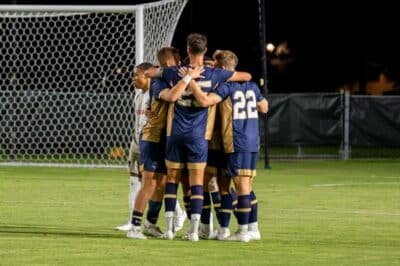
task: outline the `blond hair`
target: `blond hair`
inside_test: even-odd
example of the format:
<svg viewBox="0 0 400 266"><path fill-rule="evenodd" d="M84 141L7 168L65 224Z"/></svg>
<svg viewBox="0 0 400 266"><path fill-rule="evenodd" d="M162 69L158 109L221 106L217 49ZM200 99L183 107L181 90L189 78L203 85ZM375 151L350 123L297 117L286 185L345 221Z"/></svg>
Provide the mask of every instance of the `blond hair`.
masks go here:
<svg viewBox="0 0 400 266"><path fill-rule="evenodd" d="M236 55L236 54L229 50L218 50L214 52L213 57L216 62L216 66L221 68L223 67L230 70L235 70L235 69L238 64L238 58Z"/></svg>

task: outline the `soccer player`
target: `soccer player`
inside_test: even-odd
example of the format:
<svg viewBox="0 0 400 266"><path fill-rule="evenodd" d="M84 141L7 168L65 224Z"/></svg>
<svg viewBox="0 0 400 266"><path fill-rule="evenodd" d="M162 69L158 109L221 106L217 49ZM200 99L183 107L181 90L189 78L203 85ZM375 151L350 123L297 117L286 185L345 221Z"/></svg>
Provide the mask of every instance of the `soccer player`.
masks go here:
<svg viewBox="0 0 400 266"><path fill-rule="evenodd" d="M254 82L234 83L225 83L212 93L204 93L199 86L194 82L190 82L190 87L199 104L204 107L211 106L221 102L220 107L220 111L222 123L222 134L224 146L224 151L229 154L227 172L228 176L232 178L236 188L238 196L237 212L239 228L235 234L230 236L227 240L235 240L247 242L255 238L249 232L249 225L251 209L251 203L250 196L252 189L252 180L256 174L256 167L259 145L258 120L258 111L265 113L268 111L268 102L262 96L258 87ZM236 67L238 60L235 54L230 51L224 51L216 55L217 64L225 68L233 71ZM254 224L254 216L252 221Z"/></svg>
<svg viewBox="0 0 400 266"><path fill-rule="evenodd" d="M190 90L186 90L178 100L174 103L168 116L167 127L167 144L166 161L168 173L165 196L166 214L166 228L165 237L168 239L173 239L174 235L172 222L173 212L176 202L177 189L182 170L185 166L188 168L191 197L191 206L190 229L184 238L193 241L198 241L199 237L198 232L203 202L203 191L204 171L207 160L208 141L213 131L213 124L215 116L215 108L204 108L199 106ZM230 71L205 66L202 74L204 77L194 80L186 75L183 79L188 83L192 82L196 82L204 91L209 92L225 81L230 81L251 80L251 75L247 73ZM207 38L203 35L194 33L187 36L187 52L189 57L190 63L187 69L203 66L204 56L207 50ZM168 83L177 84L181 78L178 72L178 68L166 68L162 70L162 76ZM186 74L184 72L180 72L181 76Z"/></svg>
<svg viewBox="0 0 400 266"><path fill-rule="evenodd" d="M225 158L222 147L222 140L220 126L220 116L217 114L215 117L215 122L213 134L208 144L208 148L207 165L205 170L204 185L203 187L204 191L203 195L204 199L202 212L200 217L201 222L199 228L199 237L202 239L216 239L216 234L213 228L213 219L211 210L211 206L213 206L219 224L220 217L221 197L218 183L226 168ZM218 113L218 105L217 107L217 113Z"/></svg>
<svg viewBox="0 0 400 266"><path fill-rule="evenodd" d="M140 157L143 180L143 184L137 196L132 217L132 226L127 234L127 238L146 239L145 234L153 236L160 237L162 233L156 224L161 207L164 189L166 169L164 160L165 148L165 126L168 103L162 100L161 94L165 98L172 98L173 93L181 94L186 87L186 82L182 81L178 83L175 87L170 89L167 83L160 79L156 78L150 79L146 77L147 82L142 84L143 90L150 90L150 110L151 114L142 131L140 145ZM179 61L177 50L174 48L161 48L158 54L158 58L161 66L177 65ZM150 197L149 208L143 233L141 230L141 224L144 211ZM196 68L191 70L187 74L192 78L199 78L203 68ZM183 220L178 226L182 227L183 222L185 218L185 212L180 209L180 219L183 215Z"/></svg>
<svg viewBox="0 0 400 266"><path fill-rule="evenodd" d="M130 190L128 200L130 215L129 221L126 224L116 227L117 230L122 231L128 231L131 227L132 213L138 191L140 190L142 178L139 169L139 152L140 154L139 142L141 131L147 120L146 115L147 106L149 99L149 93L147 89L143 90L147 83L147 78L144 74L146 70L153 66L152 64L145 62L136 66L134 75L132 81L135 88L134 107L135 116L134 130L129 152L128 163L128 170L130 174Z"/></svg>

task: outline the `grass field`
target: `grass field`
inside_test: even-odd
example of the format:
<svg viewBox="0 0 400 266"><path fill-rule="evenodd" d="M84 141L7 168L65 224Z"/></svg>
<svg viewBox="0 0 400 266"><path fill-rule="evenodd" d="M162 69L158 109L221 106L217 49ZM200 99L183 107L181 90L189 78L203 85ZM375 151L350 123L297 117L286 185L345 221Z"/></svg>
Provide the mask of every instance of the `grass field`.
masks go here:
<svg viewBox="0 0 400 266"><path fill-rule="evenodd" d="M255 186L259 204L259 220L262 236L262 241L245 243L214 241L187 242L179 239L171 241L153 239L143 240L128 240L123 233L114 231L114 227L126 221L128 216L127 205L128 175L124 169L83 169L16 167L0 166L0 265L211 265L400 265L400 161L327 161L315 161L271 162L272 170L258 169ZM232 219L231 230L236 230L236 223ZM160 224L164 229L164 219L161 215Z"/></svg>

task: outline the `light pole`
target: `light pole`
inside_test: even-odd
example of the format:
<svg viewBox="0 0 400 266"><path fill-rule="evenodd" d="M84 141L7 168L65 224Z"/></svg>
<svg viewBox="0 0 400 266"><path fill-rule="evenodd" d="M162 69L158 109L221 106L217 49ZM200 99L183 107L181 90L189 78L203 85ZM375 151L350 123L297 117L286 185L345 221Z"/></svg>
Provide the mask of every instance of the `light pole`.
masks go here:
<svg viewBox="0 0 400 266"><path fill-rule="evenodd" d="M265 13L265 0L258 0L259 4L259 27L260 39L261 59L262 81L260 85L263 87L263 91L265 98L269 92L267 87L268 83L267 76L267 65L266 46L266 42ZM269 149L268 126L268 115L262 115L264 123L264 128L263 126L264 134L264 169L271 169L269 161Z"/></svg>

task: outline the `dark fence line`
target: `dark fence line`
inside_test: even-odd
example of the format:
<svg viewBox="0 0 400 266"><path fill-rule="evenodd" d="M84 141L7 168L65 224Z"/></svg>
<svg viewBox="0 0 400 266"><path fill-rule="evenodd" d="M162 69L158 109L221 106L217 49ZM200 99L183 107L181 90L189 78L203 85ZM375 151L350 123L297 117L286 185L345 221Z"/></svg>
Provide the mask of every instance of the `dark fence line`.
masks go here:
<svg viewBox="0 0 400 266"><path fill-rule="evenodd" d="M314 147L314 151L308 153L315 156L319 153L320 157L324 157L328 154L338 157L345 158L351 157L352 151L362 148L366 151L366 157L380 157L379 153L372 150L386 149L399 149L399 151L394 153L394 157L400 157L400 100L400 96L361 96L342 93L329 93L325 94L315 93L294 94L269 94L268 98L270 109L268 115L268 137L272 157L278 154L273 152L276 147L292 147L296 149L294 156L298 157L307 156L304 150ZM316 151L315 147L325 147L327 148ZM338 149L331 149L327 147L335 147Z"/></svg>

